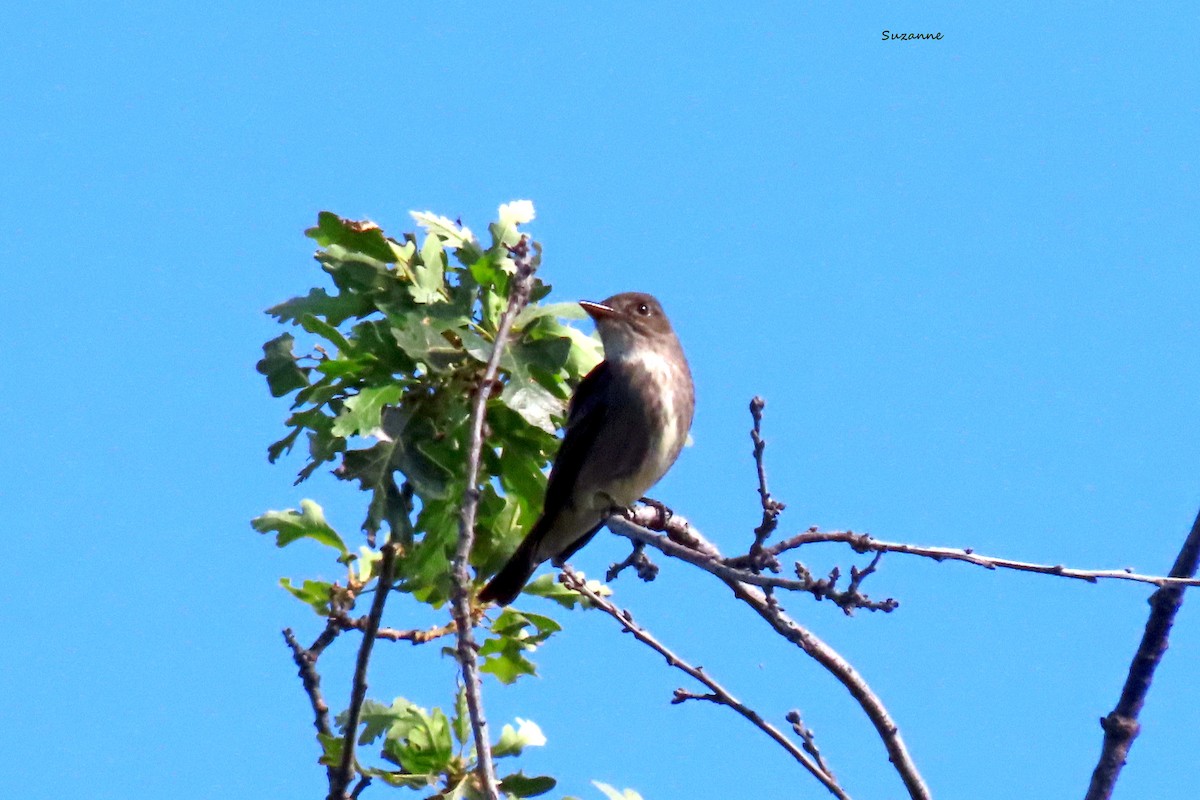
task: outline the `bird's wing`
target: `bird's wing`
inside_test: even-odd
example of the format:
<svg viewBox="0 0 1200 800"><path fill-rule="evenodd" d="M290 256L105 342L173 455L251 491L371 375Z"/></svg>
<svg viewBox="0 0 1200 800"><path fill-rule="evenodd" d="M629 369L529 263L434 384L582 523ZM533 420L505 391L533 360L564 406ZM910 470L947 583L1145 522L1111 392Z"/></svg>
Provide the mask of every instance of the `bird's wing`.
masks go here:
<svg viewBox="0 0 1200 800"><path fill-rule="evenodd" d="M608 361L603 361L582 379L571 399L563 439L556 457L548 481L543 512L544 517L553 517L555 512L569 502L578 476L606 420L608 403L607 397L611 380L611 375Z"/></svg>

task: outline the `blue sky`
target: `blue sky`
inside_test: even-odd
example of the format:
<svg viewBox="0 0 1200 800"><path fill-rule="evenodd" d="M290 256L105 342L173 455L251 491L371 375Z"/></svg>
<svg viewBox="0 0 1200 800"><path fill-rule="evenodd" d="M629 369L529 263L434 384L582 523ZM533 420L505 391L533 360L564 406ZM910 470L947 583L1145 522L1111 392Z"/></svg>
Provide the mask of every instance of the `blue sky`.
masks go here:
<svg viewBox="0 0 1200 800"><path fill-rule="evenodd" d="M431 209L482 229L501 201L533 199L546 256L541 273L564 301L642 289L660 296L685 344L699 387L694 443L656 492L729 552L745 549L757 518L746 403L766 396L771 486L788 505L780 530L853 527L883 537L1081 567L1167 570L1200 504L1197 236L1200 199L1200 53L1193 9L1023 2L984 10L949 3L645 4L619 10L550 4L185 5L120 2L20 4L5 14L9 34L0 53L0 214L10 235L4 291L9 325L0 494L9 548L1 573L7 612L0 794L33 798L324 796L305 701L278 629L290 624L311 640L320 622L277 587L277 579L329 569L317 548L279 551L248 528L251 516L314 496L345 532L355 528L358 498L328 478L293 489L295 462L269 467L264 456L286 413L252 369L275 325L260 311L321 281L302 230L324 209L406 231L409 209ZM844 618L834 607L792 598L788 610L851 659L887 703L937 798L1081 796L1100 746L1099 717L1112 709L1146 616L1144 587L1077 583L889 556L866 590L901 600L897 613ZM668 706L672 689L689 683L598 615L578 615L540 655L541 678L485 695L493 720L533 717L550 740L527 764L561 778L560 792L599 798L589 779L636 788L648 799L824 794L745 722L713 706ZM617 598L662 639L775 720L800 707L845 787L857 798L900 797L901 788L859 710L821 669L772 637L714 581L669 563L653 585L618 582ZM1177 797L1200 749L1194 672L1200 641L1194 598L1180 615L1117 797ZM432 652L388 646L374 666L372 693L438 704L452 666ZM594 575L626 551L605 535L574 560ZM335 706L348 680L346 651L322 661ZM941 42L881 42L881 30L943 31ZM805 557L814 568L855 563L848 553L830 548Z"/></svg>

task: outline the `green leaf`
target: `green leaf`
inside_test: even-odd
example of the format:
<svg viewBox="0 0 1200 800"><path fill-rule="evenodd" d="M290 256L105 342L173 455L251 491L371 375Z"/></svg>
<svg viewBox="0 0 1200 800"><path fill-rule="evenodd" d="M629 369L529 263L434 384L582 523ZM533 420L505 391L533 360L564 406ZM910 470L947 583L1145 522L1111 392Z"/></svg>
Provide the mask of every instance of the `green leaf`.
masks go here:
<svg viewBox="0 0 1200 800"><path fill-rule="evenodd" d="M356 435L380 437L383 433L381 416L385 407L397 403L403 394L403 387L395 383L381 386L366 387L356 395L346 400L341 412L333 423L332 432L335 436L348 437Z"/></svg>
<svg viewBox="0 0 1200 800"><path fill-rule="evenodd" d="M537 578L526 585L524 592L528 594L548 598L566 608L571 609L584 603L584 596L558 582L552 574L545 574ZM610 592L607 588L595 581L591 581L596 589L602 589L605 593Z"/></svg>
<svg viewBox="0 0 1200 800"><path fill-rule="evenodd" d="M522 773L514 773L504 778L500 783L500 787L503 791L521 798L538 796L547 792L554 788L557 784L556 780L548 776L526 776Z"/></svg>
<svg viewBox="0 0 1200 800"><path fill-rule="evenodd" d="M349 292L342 292L335 296L331 296L322 288L313 288L306 296L293 298L270 308L265 312L282 322L298 322L303 315L322 316L329 325L337 326L350 317L363 317L375 308L366 296Z"/></svg>
<svg viewBox="0 0 1200 800"><path fill-rule="evenodd" d="M445 256L442 241L437 235L430 233L421 248L421 264L413 264L414 283L409 287L413 298L417 303L424 305L445 301Z"/></svg>
<svg viewBox="0 0 1200 800"><path fill-rule="evenodd" d="M290 509L282 511L270 511L252 520L252 526L260 533L276 532L276 547L283 547L302 538L311 538L323 545L335 548L343 555L347 555L348 551L344 541L326 521L321 507L312 500L301 500L301 511Z"/></svg>
<svg viewBox="0 0 1200 800"><path fill-rule="evenodd" d="M305 314L300 317L299 322L303 329L310 333L320 336L332 343L343 353L349 353L354 349L342 333L335 327L312 314Z"/></svg>
<svg viewBox="0 0 1200 800"><path fill-rule="evenodd" d="M507 295L508 283L508 275L499 263L497 254L490 252L485 254L480 258L471 263L469 268L470 274L479 285L491 290L500 295Z"/></svg>
<svg viewBox="0 0 1200 800"><path fill-rule="evenodd" d="M443 498L449 494L449 486L455 475L437 460L433 459L418 445L429 440L438 433L429 417L415 414L412 409L388 406L382 414L382 441L370 448L354 450L345 453L342 464L334 474L345 480L359 480L363 489L377 491L386 490L385 482L395 470L401 471L423 499Z"/></svg>
<svg viewBox="0 0 1200 800"><path fill-rule="evenodd" d="M513 325L515 329L522 330L531 323L543 317L547 317L582 320L587 318L587 314L577 302L559 302L561 303L532 304L525 306L515 319Z"/></svg>
<svg viewBox="0 0 1200 800"><path fill-rule="evenodd" d="M383 755L389 760L399 765L407 772L417 775L438 776L447 769L453 755L453 747L448 720L443 712L436 708L430 713L411 705L404 714L405 721L402 727L393 726L385 740Z"/></svg>
<svg viewBox="0 0 1200 800"><path fill-rule="evenodd" d="M318 615L323 617L328 616L330 611L331 583L304 579L301 586L294 586L288 577L280 578L280 585L295 597L303 602L307 603Z"/></svg>
<svg viewBox="0 0 1200 800"><path fill-rule="evenodd" d="M557 429L556 419L561 419L565 413L565 406L563 402L537 383L530 381L518 383L514 381L506 385L500 396L501 401L529 423L549 433L554 433Z"/></svg>
<svg viewBox="0 0 1200 800"><path fill-rule="evenodd" d="M327 211L319 212L317 226L306 231L306 235L315 240L324 247L339 246L352 253L361 253L385 263L394 260L392 251L378 226L368 221L355 221L343 219L337 215Z"/></svg>
<svg viewBox="0 0 1200 800"><path fill-rule="evenodd" d="M256 364L256 370L265 376L272 396L281 397L297 390L308 386L308 369L299 367L293 351L294 338L291 334L285 333L263 344L264 357Z"/></svg>
<svg viewBox="0 0 1200 800"><path fill-rule="evenodd" d="M544 746L547 740L539 726L533 721L517 718L518 727L514 728L511 724L504 725L499 739L493 746L493 756L499 758L519 755L526 747L537 746Z"/></svg>
<svg viewBox="0 0 1200 800"><path fill-rule="evenodd" d="M361 745L369 744L386 734L391 738L404 738L415 723L414 710L419 711L416 706L402 697L397 697L389 707L378 701L368 699L364 701L361 714L361 722L364 726L358 740ZM343 714L338 716L338 722L343 728L347 717Z"/></svg>
<svg viewBox="0 0 1200 800"><path fill-rule="evenodd" d="M320 764L326 766L337 766L340 764L344 741L342 737L322 733L318 733L317 738L322 747L322 755L319 759Z"/></svg>
<svg viewBox="0 0 1200 800"><path fill-rule="evenodd" d="M443 216L437 215L432 212L413 212L409 215L428 233L438 235L451 249L458 249L468 245L476 244L474 234L466 227Z"/></svg>
<svg viewBox="0 0 1200 800"><path fill-rule="evenodd" d="M468 742L471 735L469 712L466 696L465 688L460 685L456 694L455 713L452 720L455 737L461 746Z"/></svg>
<svg viewBox="0 0 1200 800"><path fill-rule="evenodd" d="M533 663L522 655L521 648L510 640L506 641L491 639L481 649L480 653L487 656L480 666L480 671L492 674L503 683L507 685L512 684L522 675L536 675L536 669ZM484 650L493 642L499 642L493 650L484 654Z"/></svg>

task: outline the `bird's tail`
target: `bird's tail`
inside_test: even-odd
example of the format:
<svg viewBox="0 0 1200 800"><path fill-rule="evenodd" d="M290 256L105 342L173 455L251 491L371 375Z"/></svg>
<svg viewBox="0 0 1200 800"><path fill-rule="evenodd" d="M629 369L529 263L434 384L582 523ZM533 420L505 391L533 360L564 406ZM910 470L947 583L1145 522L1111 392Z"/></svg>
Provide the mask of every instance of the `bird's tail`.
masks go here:
<svg viewBox="0 0 1200 800"><path fill-rule="evenodd" d="M491 579L481 591L478 598L481 603L495 602L503 607L512 603L520 593L540 562L535 555L540 537L527 535L513 555L500 571Z"/></svg>

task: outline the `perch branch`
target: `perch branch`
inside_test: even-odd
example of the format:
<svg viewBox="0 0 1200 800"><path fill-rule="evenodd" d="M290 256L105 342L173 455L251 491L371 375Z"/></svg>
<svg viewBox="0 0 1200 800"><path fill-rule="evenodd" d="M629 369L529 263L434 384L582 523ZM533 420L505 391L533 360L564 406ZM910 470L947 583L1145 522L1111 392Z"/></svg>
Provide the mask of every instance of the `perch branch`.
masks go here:
<svg viewBox="0 0 1200 800"><path fill-rule="evenodd" d="M841 682L858 703L874 726L888 752L891 761L914 800L928 800L929 792L909 754L897 727L882 702L856 670L830 646L787 616L758 586L773 586L768 577L726 567L715 547L682 517L674 514L667 523L667 527L679 527L671 536L663 536L643 527L632 520L656 521L658 514L654 509L637 509L628 516L609 517L608 525L615 533L651 545L665 554L691 563L721 578L740 600L746 603L786 639L797 645ZM700 545L695 551L675 539L693 541Z"/></svg>

